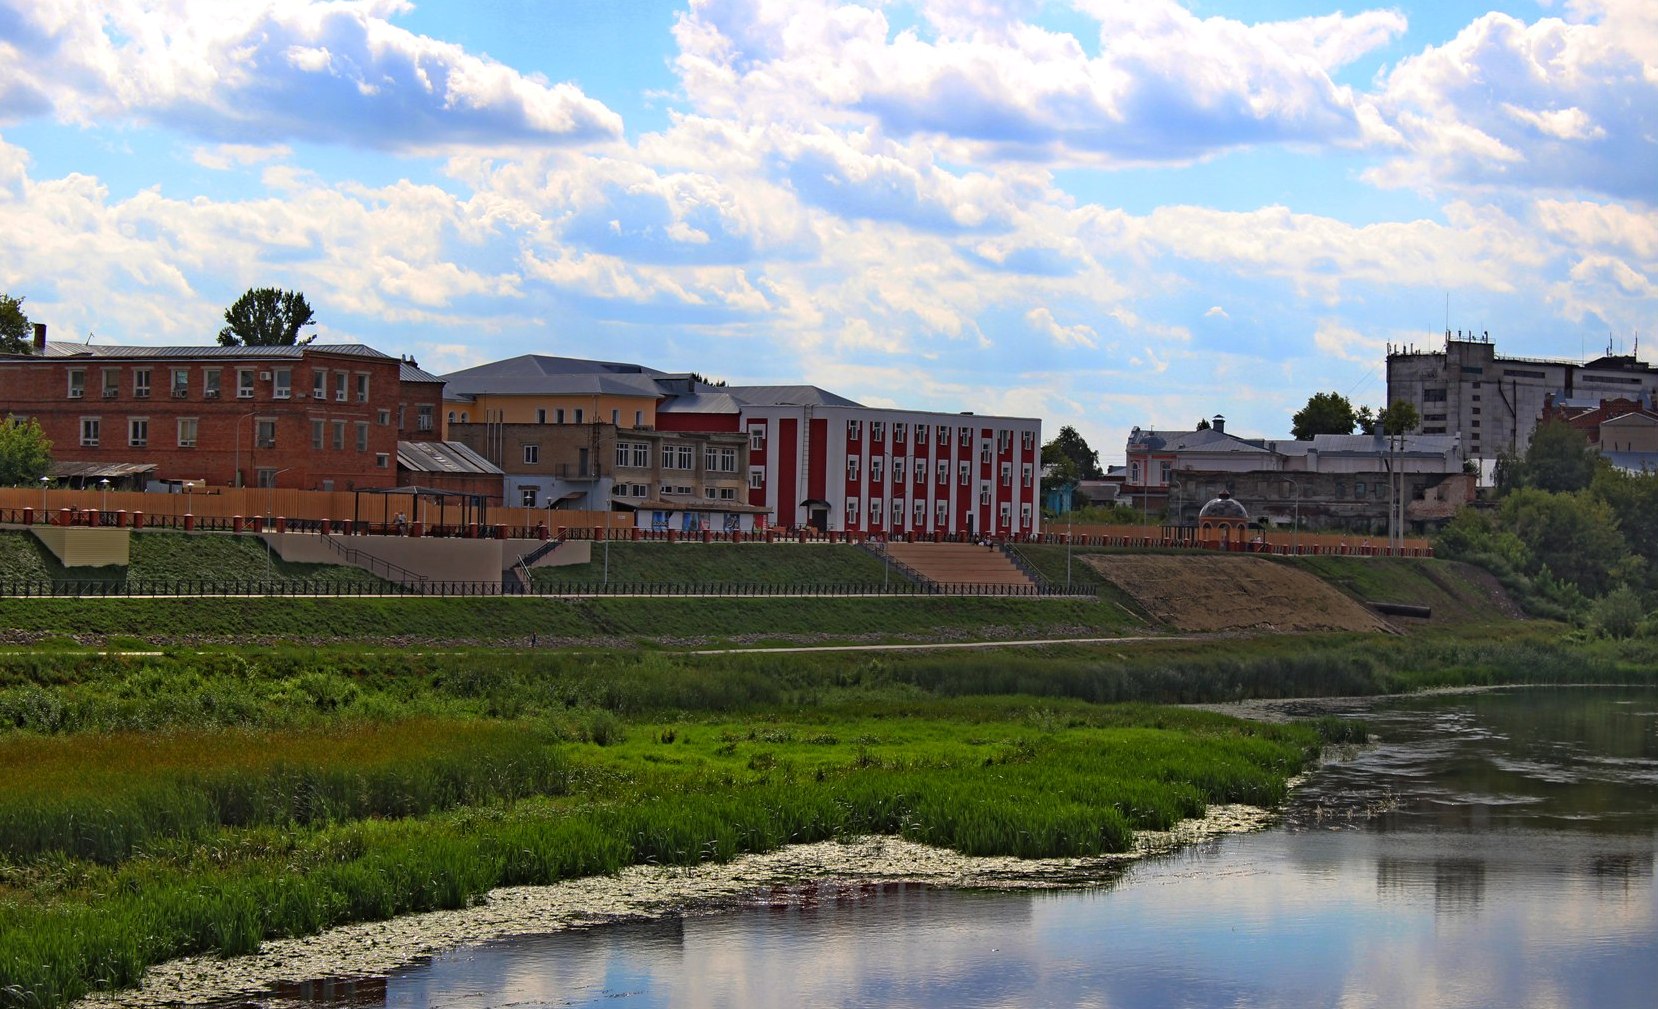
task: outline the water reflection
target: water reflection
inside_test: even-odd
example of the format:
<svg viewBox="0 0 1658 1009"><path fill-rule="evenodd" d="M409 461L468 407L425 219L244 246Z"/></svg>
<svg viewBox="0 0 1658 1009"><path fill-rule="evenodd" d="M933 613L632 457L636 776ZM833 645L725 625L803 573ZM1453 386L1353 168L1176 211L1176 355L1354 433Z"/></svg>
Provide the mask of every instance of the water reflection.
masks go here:
<svg viewBox="0 0 1658 1009"><path fill-rule="evenodd" d="M1283 829L1219 841L1134 867L1116 883L1093 890L1030 894L944 892L904 885L800 887L760 894L743 909L639 925L610 926L457 950L390 978L374 1004L393 1006L1055 1006L1646 1007L1658 986L1658 900L1653 883L1658 820L1658 695L1577 689L1412 700L1379 709L1369 717L1386 742L1323 769L1295 798Z"/></svg>

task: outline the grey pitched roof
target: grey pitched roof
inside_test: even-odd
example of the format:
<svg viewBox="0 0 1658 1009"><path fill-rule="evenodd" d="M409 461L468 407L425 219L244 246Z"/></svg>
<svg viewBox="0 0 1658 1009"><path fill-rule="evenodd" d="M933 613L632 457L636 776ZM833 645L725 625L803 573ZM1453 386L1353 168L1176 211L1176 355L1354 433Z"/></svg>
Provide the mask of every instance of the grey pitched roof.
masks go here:
<svg viewBox="0 0 1658 1009"><path fill-rule="evenodd" d="M531 354L525 354L464 369L445 375L446 380L540 376L604 374L623 375L644 375L659 376L665 373L637 364Z"/></svg>
<svg viewBox="0 0 1658 1009"><path fill-rule="evenodd" d="M454 396L473 396L481 394L520 395L610 395L657 398L663 395L649 375L600 373L570 374L563 373L545 374L530 372L513 374L493 373L477 374L471 370L444 375L447 391Z"/></svg>
<svg viewBox="0 0 1658 1009"><path fill-rule="evenodd" d="M428 441L398 441L397 460L400 468L415 472L495 475L504 475L503 471L463 444L456 442Z"/></svg>
<svg viewBox="0 0 1658 1009"><path fill-rule="evenodd" d="M1356 434L1352 435L1317 435L1309 441L1284 440L1275 444L1278 452L1284 455L1304 455L1310 450L1315 450L1322 454L1343 454L1372 455L1392 451L1391 440L1379 435ZM1456 448L1458 440L1455 435L1437 435L1407 434L1400 437L1398 450L1407 454L1428 454L1441 455Z"/></svg>
<svg viewBox="0 0 1658 1009"><path fill-rule="evenodd" d="M401 382L424 383L443 383L445 380L428 372L405 360L401 364L399 378Z"/></svg>
<svg viewBox="0 0 1658 1009"><path fill-rule="evenodd" d="M812 385L754 385L721 387L725 393L748 405L769 405L862 407L857 402Z"/></svg>
<svg viewBox="0 0 1658 1009"><path fill-rule="evenodd" d="M1261 439L1245 439L1212 429L1164 432L1140 429L1137 436L1131 435L1129 443L1131 449L1143 449L1153 452L1234 452L1256 454L1264 454L1269 451Z"/></svg>
<svg viewBox="0 0 1658 1009"><path fill-rule="evenodd" d="M42 356L46 358L129 359L268 359L283 358L298 359L308 352L314 352L373 358L390 358L387 354L363 344L312 344L300 346L244 346L224 347L216 345L154 346L78 343L60 341L48 341Z"/></svg>
<svg viewBox="0 0 1658 1009"><path fill-rule="evenodd" d="M741 412L743 404L731 393L716 393L671 396L658 407L658 413L736 414Z"/></svg>

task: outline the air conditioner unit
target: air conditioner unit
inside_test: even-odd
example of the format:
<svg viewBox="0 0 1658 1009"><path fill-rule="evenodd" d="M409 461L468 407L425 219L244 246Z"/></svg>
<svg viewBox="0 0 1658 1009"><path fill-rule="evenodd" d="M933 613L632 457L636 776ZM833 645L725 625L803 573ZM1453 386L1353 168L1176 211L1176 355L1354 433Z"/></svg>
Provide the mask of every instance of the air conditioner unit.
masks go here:
<svg viewBox="0 0 1658 1009"><path fill-rule="evenodd" d="M204 399L217 399L220 395L220 390L216 389L209 389L204 391L203 396Z"/></svg>
<svg viewBox="0 0 1658 1009"><path fill-rule="evenodd" d="M173 398L178 399L184 399L188 397L188 390L184 389L175 389L172 393Z"/></svg>
<svg viewBox="0 0 1658 1009"><path fill-rule="evenodd" d="M268 371L261 371L258 376L260 381L272 381L272 373Z"/></svg>
<svg viewBox="0 0 1658 1009"><path fill-rule="evenodd" d="M303 392L295 393L293 398L297 400L302 400L306 399L308 394Z"/></svg>

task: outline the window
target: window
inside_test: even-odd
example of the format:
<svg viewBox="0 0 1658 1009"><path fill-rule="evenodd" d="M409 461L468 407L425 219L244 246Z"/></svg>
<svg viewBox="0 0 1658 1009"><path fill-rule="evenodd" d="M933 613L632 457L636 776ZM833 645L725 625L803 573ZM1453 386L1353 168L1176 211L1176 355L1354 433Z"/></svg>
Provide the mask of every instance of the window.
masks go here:
<svg viewBox="0 0 1658 1009"><path fill-rule="evenodd" d="M901 457L892 461L892 479L895 484L902 482L904 478L905 462Z"/></svg>
<svg viewBox="0 0 1658 1009"><path fill-rule="evenodd" d="M927 424L915 424L915 441L918 446L926 444L929 427Z"/></svg>
<svg viewBox="0 0 1658 1009"><path fill-rule="evenodd" d="M1021 483L1022 487L1028 488L1032 486L1033 476L1033 466L1030 464L1023 464L1021 471Z"/></svg>
<svg viewBox="0 0 1658 1009"><path fill-rule="evenodd" d="M221 397L221 369L215 368L209 368L203 370L203 396L207 399L216 399Z"/></svg>
<svg viewBox="0 0 1658 1009"><path fill-rule="evenodd" d="M1011 431L1007 429L998 429L997 434L997 448L998 452L1005 452L1011 445Z"/></svg>
<svg viewBox="0 0 1658 1009"><path fill-rule="evenodd" d="M325 448L326 440L326 421L318 419L312 419L312 449L319 451Z"/></svg>
<svg viewBox="0 0 1658 1009"><path fill-rule="evenodd" d="M521 498L521 506L526 507L536 507L537 495L538 491L536 487L531 486L519 487Z"/></svg>
<svg viewBox="0 0 1658 1009"><path fill-rule="evenodd" d="M871 441L884 441L885 431L885 422L873 421L870 423Z"/></svg>
<svg viewBox="0 0 1658 1009"><path fill-rule="evenodd" d="M400 432L405 429L406 411L406 407L403 403L398 406L397 419L397 428Z"/></svg>
<svg viewBox="0 0 1658 1009"><path fill-rule="evenodd" d="M456 419L456 411L450 410L447 417L449 423L451 424L455 423Z"/></svg>
<svg viewBox="0 0 1658 1009"><path fill-rule="evenodd" d="M261 467L256 470L256 485L261 488L272 488L276 486L277 469L273 467Z"/></svg>
<svg viewBox="0 0 1658 1009"><path fill-rule="evenodd" d="M964 448L970 445L972 437L972 429L969 427L960 427L958 431L958 443Z"/></svg>
<svg viewBox="0 0 1658 1009"><path fill-rule="evenodd" d="M990 442L987 440L981 443L980 460L981 464L989 464L992 460L992 451Z"/></svg>
<svg viewBox="0 0 1658 1009"><path fill-rule="evenodd" d="M565 424L565 411L562 407L555 410L555 423L560 424Z"/></svg>
<svg viewBox="0 0 1658 1009"><path fill-rule="evenodd" d="M924 461L919 459L915 461L913 469L914 484L920 486L924 485L926 477L926 466Z"/></svg>
<svg viewBox="0 0 1658 1009"><path fill-rule="evenodd" d="M884 511L882 503L880 501L872 499L869 503L869 515L872 523L876 523L880 522Z"/></svg>
<svg viewBox="0 0 1658 1009"><path fill-rule="evenodd" d="M292 395L292 368L278 368L273 370L273 399L290 399Z"/></svg>
<svg viewBox="0 0 1658 1009"><path fill-rule="evenodd" d="M731 487L723 487L719 489L719 498L722 500L731 501L736 499L736 489Z"/></svg>
<svg viewBox="0 0 1658 1009"><path fill-rule="evenodd" d="M906 424L902 422L893 422L893 428L892 435L894 443L903 443L906 439Z"/></svg>
<svg viewBox="0 0 1658 1009"><path fill-rule="evenodd" d="M847 428L847 437L849 441L861 440L861 421L854 419L848 421Z"/></svg>
<svg viewBox="0 0 1658 1009"><path fill-rule="evenodd" d="M1011 475L1012 471L1011 464L1005 462L1000 465L1000 482L1002 486L1011 486Z"/></svg>
<svg viewBox="0 0 1658 1009"><path fill-rule="evenodd" d="M847 475L849 481L857 481L859 478L859 459L856 457L850 457L847 461Z"/></svg>
<svg viewBox="0 0 1658 1009"><path fill-rule="evenodd" d="M177 423L177 445L181 448L192 448L197 446L199 422L197 418L178 418Z"/></svg>
<svg viewBox="0 0 1658 1009"><path fill-rule="evenodd" d="M883 460L879 458L871 459L870 468L870 479L875 482L881 481L883 477Z"/></svg>
<svg viewBox="0 0 1658 1009"><path fill-rule="evenodd" d="M615 426L619 426L619 419L620 413L619 409L612 409L611 412L610 423Z"/></svg>
<svg viewBox="0 0 1658 1009"><path fill-rule="evenodd" d="M664 444L661 449L663 469L676 469L689 470L693 468L693 454L691 446Z"/></svg>
<svg viewBox="0 0 1658 1009"><path fill-rule="evenodd" d="M385 469L389 467L389 453L376 453L375 458L375 464L377 468Z"/></svg>
<svg viewBox="0 0 1658 1009"><path fill-rule="evenodd" d="M1004 503L999 506L999 517L1002 524L1006 525L1010 522L1011 516L1011 505L1008 503Z"/></svg>
<svg viewBox="0 0 1658 1009"><path fill-rule="evenodd" d="M171 394L173 398L180 399L187 398L189 387L189 372L187 368L173 368L171 372Z"/></svg>
<svg viewBox="0 0 1658 1009"><path fill-rule="evenodd" d="M914 502L913 516L914 524L919 525L925 521L925 510L926 506L924 501L918 500Z"/></svg>
<svg viewBox="0 0 1658 1009"><path fill-rule="evenodd" d="M332 422L332 436L331 445L334 450L344 450L345 446L346 426L347 422L343 420L336 420Z"/></svg>
<svg viewBox="0 0 1658 1009"><path fill-rule="evenodd" d="M950 442L950 430L948 426L940 424L937 428L937 444L940 446L948 446Z"/></svg>
<svg viewBox="0 0 1658 1009"><path fill-rule="evenodd" d="M255 372L251 369L242 368L237 370L237 399L251 399L254 395Z"/></svg>
<svg viewBox="0 0 1658 1009"><path fill-rule="evenodd" d="M1366 491L1366 484L1362 481L1356 481L1354 489L1354 494L1355 498L1364 498Z"/></svg>
<svg viewBox="0 0 1658 1009"><path fill-rule="evenodd" d="M935 503L935 511L936 521L938 525L942 526L946 523L948 514L948 502L940 500Z"/></svg>
<svg viewBox="0 0 1658 1009"><path fill-rule="evenodd" d="M525 444L523 447L523 462L527 465L534 465L539 463L539 444Z"/></svg>
<svg viewBox="0 0 1658 1009"><path fill-rule="evenodd" d="M717 497L717 488L711 485L704 488L704 495L706 499L712 500Z"/></svg>
<svg viewBox="0 0 1658 1009"><path fill-rule="evenodd" d="M1423 389L1423 402L1442 402L1446 400L1447 396L1447 389ZM1477 382L1475 387L1478 387Z"/></svg>
<svg viewBox="0 0 1658 1009"><path fill-rule="evenodd" d="M146 447L148 443L148 418L135 418L128 420L129 434L128 442L130 447Z"/></svg>
<svg viewBox="0 0 1658 1009"><path fill-rule="evenodd" d="M342 371L336 371L334 374L334 399L338 402L346 402L348 397L348 391L347 387L349 378L349 373Z"/></svg>
<svg viewBox="0 0 1658 1009"><path fill-rule="evenodd" d="M989 505L991 502L991 493L987 484L980 487L979 500L979 505Z"/></svg>
<svg viewBox="0 0 1658 1009"><path fill-rule="evenodd" d="M719 452L720 472L734 473L738 470L737 452L736 448L721 448Z"/></svg>
<svg viewBox="0 0 1658 1009"><path fill-rule="evenodd" d="M635 410L634 427L644 427L643 414L643 410Z"/></svg>
<svg viewBox="0 0 1658 1009"><path fill-rule="evenodd" d="M133 374L134 398L146 399L150 397L152 384L152 368L135 368Z"/></svg>
<svg viewBox="0 0 1658 1009"><path fill-rule="evenodd" d="M584 423L584 411L581 407L574 410L574 423L579 424Z"/></svg>
<svg viewBox="0 0 1658 1009"><path fill-rule="evenodd" d="M545 408L538 408L536 411L536 424L545 424L547 420L547 412Z"/></svg>
<svg viewBox="0 0 1658 1009"><path fill-rule="evenodd" d="M417 407L417 430L422 431L433 431L434 410L433 406L429 404L422 404Z"/></svg>
<svg viewBox="0 0 1658 1009"><path fill-rule="evenodd" d="M1472 415L1481 415L1481 407L1472 407L1471 409Z"/></svg>
<svg viewBox="0 0 1658 1009"><path fill-rule="evenodd" d="M891 522L895 525L899 525L903 523L904 511L903 502L894 500L891 505Z"/></svg>
<svg viewBox="0 0 1658 1009"><path fill-rule="evenodd" d="M256 418L255 423L255 445L259 448L274 448L276 444L276 420L272 418Z"/></svg>
<svg viewBox="0 0 1658 1009"><path fill-rule="evenodd" d="M749 428L750 440L750 447L752 451L763 451L765 446L766 428L759 426L754 426Z"/></svg>
<svg viewBox="0 0 1658 1009"><path fill-rule="evenodd" d="M765 480L765 471L763 467L751 467L749 471L749 479L748 484L751 489L763 489Z"/></svg>
<svg viewBox="0 0 1658 1009"><path fill-rule="evenodd" d="M119 394L119 370L112 368L104 368L102 372L102 394L105 399L116 398Z"/></svg>
<svg viewBox="0 0 1658 1009"><path fill-rule="evenodd" d="M716 448L712 446L707 446L704 450L704 467L706 471L716 471L718 467L718 453Z"/></svg>
<svg viewBox="0 0 1658 1009"><path fill-rule="evenodd" d="M949 480L949 462L940 460L937 464L937 481L939 485L947 485Z"/></svg>
<svg viewBox="0 0 1658 1009"><path fill-rule="evenodd" d="M355 376L355 383L356 401L359 403L365 403L369 401L369 382L370 376L366 373L357 373Z"/></svg>
<svg viewBox="0 0 1658 1009"><path fill-rule="evenodd" d="M1022 432L1022 448L1027 452L1034 450L1036 436L1034 431L1027 430Z"/></svg>
<svg viewBox="0 0 1658 1009"><path fill-rule="evenodd" d="M856 497L850 497L846 499L846 510L849 522L855 520L859 512L860 504L860 499Z"/></svg>
<svg viewBox="0 0 1658 1009"><path fill-rule="evenodd" d="M68 398L75 399L84 398L86 374L85 369L70 369L68 373Z"/></svg>
<svg viewBox="0 0 1658 1009"><path fill-rule="evenodd" d="M389 409L380 409L377 414L377 421L381 426L389 425L391 416Z"/></svg>
<svg viewBox="0 0 1658 1009"><path fill-rule="evenodd" d="M959 465L959 482L961 486L968 486L970 483L970 468L969 464L964 462Z"/></svg>
<svg viewBox="0 0 1658 1009"><path fill-rule="evenodd" d="M369 431L370 425L366 422L355 422L356 436L356 448L358 452L366 452L369 447Z"/></svg>
<svg viewBox="0 0 1658 1009"><path fill-rule="evenodd" d="M80 428L81 433L80 444L85 447L97 447L100 443L101 419L97 417L82 417Z"/></svg>
<svg viewBox="0 0 1658 1009"><path fill-rule="evenodd" d="M616 442L615 466L619 468L628 467L631 454L631 444L624 442Z"/></svg>
<svg viewBox="0 0 1658 1009"><path fill-rule="evenodd" d="M1028 527L1031 525L1032 513L1031 505L1024 503L1021 507L1021 527Z"/></svg>
<svg viewBox="0 0 1658 1009"><path fill-rule="evenodd" d="M633 443L632 448L632 467L637 468L649 468L650 447L648 443Z"/></svg>

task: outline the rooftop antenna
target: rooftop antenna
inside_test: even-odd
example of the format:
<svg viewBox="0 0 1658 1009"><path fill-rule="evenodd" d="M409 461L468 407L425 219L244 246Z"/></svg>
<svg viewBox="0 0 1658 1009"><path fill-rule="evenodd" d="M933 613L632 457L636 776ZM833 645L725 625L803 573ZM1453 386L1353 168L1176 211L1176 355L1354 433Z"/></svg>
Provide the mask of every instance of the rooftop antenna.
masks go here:
<svg viewBox="0 0 1658 1009"><path fill-rule="evenodd" d="M86 345L90 345L94 337L93 331L89 329L85 343Z"/></svg>

